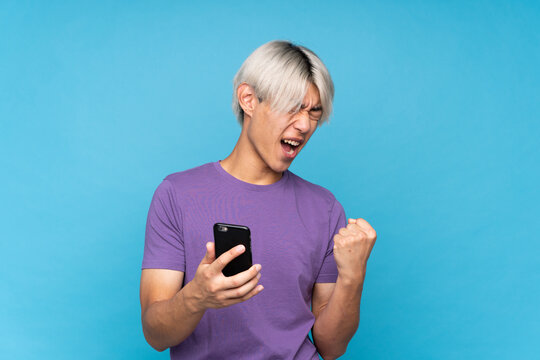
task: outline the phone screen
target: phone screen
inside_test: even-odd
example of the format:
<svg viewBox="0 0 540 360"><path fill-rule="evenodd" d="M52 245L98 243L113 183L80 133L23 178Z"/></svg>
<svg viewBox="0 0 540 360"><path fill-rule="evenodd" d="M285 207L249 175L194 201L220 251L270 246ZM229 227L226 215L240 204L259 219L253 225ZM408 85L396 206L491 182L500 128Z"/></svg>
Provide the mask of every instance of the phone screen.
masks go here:
<svg viewBox="0 0 540 360"><path fill-rule="evenodd" d="M216 223L213 228L216 257L216 259L225 252L236 246L241 244L245 246L245 252L239 255L226 265L222 272L226 276L231 276L248 269L252 266L252 260L250 230L248 226L223 223Z"/></svg>

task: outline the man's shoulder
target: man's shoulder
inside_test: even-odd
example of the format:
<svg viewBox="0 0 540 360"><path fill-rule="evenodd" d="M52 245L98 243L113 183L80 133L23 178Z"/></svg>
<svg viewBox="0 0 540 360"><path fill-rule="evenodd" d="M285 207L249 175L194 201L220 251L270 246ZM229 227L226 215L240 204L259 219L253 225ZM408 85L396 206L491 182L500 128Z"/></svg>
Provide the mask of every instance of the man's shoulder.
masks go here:
<svg viewBox="0 0 540 360"><path fill-rule="evenodd" d="M316 184L305 179L297 175L290 171L291 178L292 178L298 193L303 197L311 199L318 202L322 202L329 207L331 207L336 199L333 193L328 189L323 186Z"/></svg>
<svg viewBox="0 0 540 360"><path fill-rule="evenodd" d="M208 176L211 170L212 163L210 162L201 165L184 170L172 173L164 177L163 180L169 181L172 185L177 186L181 185L181 186L185 187L186 185L199 183L201 180L210 178Z"/></svg>

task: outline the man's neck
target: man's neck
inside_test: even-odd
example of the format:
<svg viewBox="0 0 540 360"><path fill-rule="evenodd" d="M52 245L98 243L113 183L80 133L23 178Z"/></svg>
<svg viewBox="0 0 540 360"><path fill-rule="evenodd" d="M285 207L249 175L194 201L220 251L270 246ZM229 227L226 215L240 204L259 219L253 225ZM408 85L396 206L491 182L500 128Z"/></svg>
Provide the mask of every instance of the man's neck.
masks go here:
<svg viewBox="0 0 540 360"><path fill-rule="evenodd" d="M249 149L243 149L248 146L242 146L239 140L231 154L226 158L220 161L220 163L224 170L236 178L245 182L258 185L268 185L276 182L282 177L283 173L277 173L267 166L254 151L249 151Z"/></svg>

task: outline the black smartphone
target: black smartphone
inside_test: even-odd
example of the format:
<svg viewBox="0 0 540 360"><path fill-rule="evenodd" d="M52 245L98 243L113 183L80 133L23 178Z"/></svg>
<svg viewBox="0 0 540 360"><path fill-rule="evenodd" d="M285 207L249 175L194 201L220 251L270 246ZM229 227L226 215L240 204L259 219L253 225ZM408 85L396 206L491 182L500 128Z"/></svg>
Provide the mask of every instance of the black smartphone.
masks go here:
<svg viewBox="0 0 540 360"><path fill-rule="evenodd" d="M245 251L228 263L222 271L225 276L232 276L248 269L252 266L252 260L251 245L250 230L247 226L222 223L215 223L213 227L216 259L222 254L234 247L241 244L245 246Z"/></svg>

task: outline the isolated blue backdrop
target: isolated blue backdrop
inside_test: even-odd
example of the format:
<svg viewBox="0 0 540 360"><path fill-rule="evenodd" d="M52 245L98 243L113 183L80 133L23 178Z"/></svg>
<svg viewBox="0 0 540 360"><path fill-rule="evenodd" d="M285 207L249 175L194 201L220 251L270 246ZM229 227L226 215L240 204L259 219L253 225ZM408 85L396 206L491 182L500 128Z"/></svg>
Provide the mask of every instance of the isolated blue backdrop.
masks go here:
<svg viewBox="0 0 540 360"><path fill-rule="evenodd" d="M379 233L369 262L361 308L361 324L343 359L537 359L540 330L539 200L540 6L534 1L248 2L209 2L197 5L185 2L0 2L0 194L1 198L0 357L6 359L167 359L170 354L155 352L145 341L141 329L138 293L146 216L153 192L164 176L228 156L241 132L231 111L232 78L244 59L258 46L273 39L288 39L313 49L328 66L336 86L335 111L330 123L319 128L290 170L332 191L344 206L348 217L364 217Z"/></svg>

